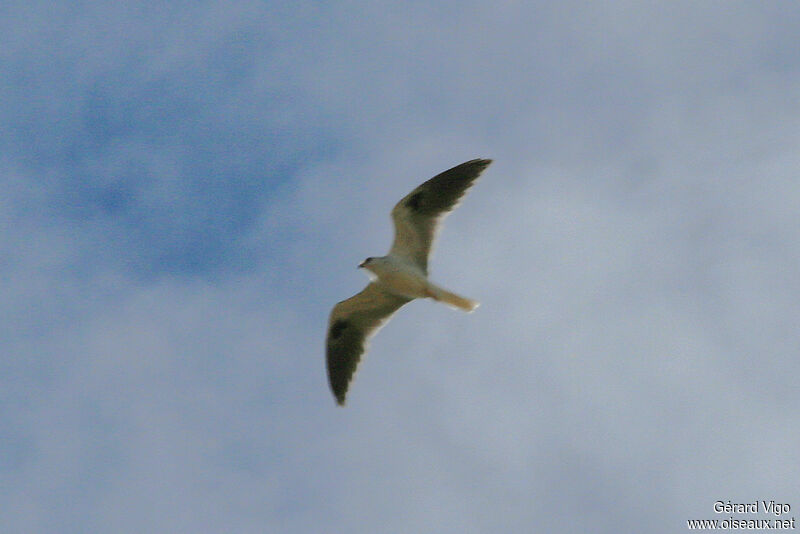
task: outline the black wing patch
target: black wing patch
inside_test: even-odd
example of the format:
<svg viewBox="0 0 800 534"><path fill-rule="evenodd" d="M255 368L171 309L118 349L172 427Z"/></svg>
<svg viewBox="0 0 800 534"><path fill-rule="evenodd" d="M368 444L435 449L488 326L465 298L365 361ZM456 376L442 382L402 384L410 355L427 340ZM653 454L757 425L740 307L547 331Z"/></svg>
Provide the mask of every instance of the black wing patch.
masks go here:
<svg viewBox="0 0 800 534"><path fill-rule="evenodd" d="M423 197L423 192L417 192L412 195L406 202L406 206L408 206L411 210L415 211L419 211L420 207L420 203Z"/></svg>
<svg viewBox="0 0 800 534"><path fill-rule="evenodd" d="M330 334L331 338L335 340L339 338L342 334L343 330L347 329L348 322L344 320L338 319L340 320L335 321L330 330Z"/></svg>

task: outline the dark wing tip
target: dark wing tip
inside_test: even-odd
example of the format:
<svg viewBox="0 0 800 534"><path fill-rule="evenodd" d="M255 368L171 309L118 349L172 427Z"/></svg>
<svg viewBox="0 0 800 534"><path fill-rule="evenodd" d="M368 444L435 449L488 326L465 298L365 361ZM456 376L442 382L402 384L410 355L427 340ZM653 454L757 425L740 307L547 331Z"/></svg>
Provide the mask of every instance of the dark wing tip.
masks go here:
<svg viewBox="0 0 800 534"><path fill-rule="evenodd" d="M427 181L410 193L402 202L407 208L416 213L425 216L438 216L453 209L460 199L479 177L492 160L479 158L467 161L440 173Z"/></svg>
<svg viewBox="0 0 800 534"><path fill-rule="evenodd" d="M433 178L429 182L439 181L452 184L453 182L463 184L467 189L493 161L492 159L482 158L469 160L443 172Z"/></svg>
<svg viewBox="0 0 800 534"><path fill-rule="evenodd" d="M346 394L364 348L363 341L363 334L354 326L352 322L344 319L336 319L329 328L327 339L327 364L329 384L338 405L343 406L345 402Z"/></svg>
<svg viewBox="0 0 800 534"><path fill-rule="evenodd" d="M477 159L470 160L461 164L457 165L454 169L461 168L469 168L478 175L484 171L494 160L487 158L475 158Z"/></svg>
<svg viewBox="0 0 800 534"><path fill-rule="evenodd" d="M339 370L332 368L329 364L329 382L330 388L335 398L337 405L341 406L345 406L347 392L352 375L350 372L346 371L340 374Z"/></svg>
<svg viewBox="0 0 800 534"><path fill-rule="evenodd" d="M352 376L351 372L346 371L342 374L339 373L334 369L329 366L329 385L338 406L344 406L346 401L346 396Z"/></svg>

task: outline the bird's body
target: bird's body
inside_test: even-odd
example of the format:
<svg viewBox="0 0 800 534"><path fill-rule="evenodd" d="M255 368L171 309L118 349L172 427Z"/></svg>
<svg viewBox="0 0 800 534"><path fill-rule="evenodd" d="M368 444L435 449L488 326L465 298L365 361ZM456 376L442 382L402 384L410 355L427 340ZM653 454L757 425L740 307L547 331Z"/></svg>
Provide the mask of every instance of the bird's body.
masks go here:
<svg viewBox="0 0 800 534"><path fill-rule="evenodd" d="M475 309L480 303L453 294L432 283L418 265L413 264L406 259L390 254L384 257L374 258L369 258L361 266L371 272L374 276L374 280L385 290L393 295L410 299L423 298L430 298L469 312ZM449 297L454 295L455 299Z"/></svg>
<svg viewBox="0 0 800 534"><path fill-rule="evenodd" d="M338 403L343 406L348 387L361 356L366 350L369 340L397 309L416 298L431 298L465 311L472 311L478 306L477 302L452 293L431 282L427 276L429 254L443 217L455 207L466 191L492 160L476 159L462 164L440 174L422 184L401 200L391 212L395 228L395 237L388 256L368 258L359 266L369 271L372 281L363 291L333 307L329 321L327 344L327 362L330 385Z"/></svg>
<svg viewBox="0 0 800 534"><path fill-rule="evenodd" d="M361 265L369 271L380 284L390 293L403 297L414 299L428 296L426 292L428 283L425 273L417 266L403 259L390 255L383 257L371 258Z"/></svg>

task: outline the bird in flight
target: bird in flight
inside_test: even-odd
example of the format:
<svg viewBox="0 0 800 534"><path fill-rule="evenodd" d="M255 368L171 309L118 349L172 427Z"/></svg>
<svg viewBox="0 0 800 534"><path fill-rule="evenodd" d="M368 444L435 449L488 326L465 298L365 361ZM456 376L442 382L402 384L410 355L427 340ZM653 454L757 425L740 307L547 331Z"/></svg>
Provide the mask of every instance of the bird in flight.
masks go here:
<svg viewBox="0 0 800 534"><path fill-rule="evenodd" d="M428 261L433 243L445 216L456 207L461 199L492 160L488 159L473 159L441 173L420 185L396 204L391 213L395 229L394 240L388 255L381 257L369 257L358 266L368 271L371 281L361 292L335 305L329 317L326 347L327 367L330 386L338 404L344 405L349 385L370 339L401 306L417 298L430 298L466 312L472 312L480 303L447 291L428 280Z"/></svg>

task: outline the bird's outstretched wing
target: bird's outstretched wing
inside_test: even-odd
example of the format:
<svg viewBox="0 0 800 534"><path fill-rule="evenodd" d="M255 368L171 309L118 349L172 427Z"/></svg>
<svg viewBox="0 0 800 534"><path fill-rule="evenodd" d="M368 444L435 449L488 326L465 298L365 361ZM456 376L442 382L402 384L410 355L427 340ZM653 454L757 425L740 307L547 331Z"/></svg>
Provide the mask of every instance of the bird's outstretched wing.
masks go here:
<svg viewBox="0 0 800 534"><path fill-rule="evenodd" d="M344 405L348 388L362 355L366 351L369 340L388 320L393 313L412 299L397 296L387 292L373 281L363 290L354 296L335 305L330 315L327 339L327 365L330 387L339 405Z"/></svg>
<svg viewBox="0 0 800 534"><path fill-rule="evenodd" d="M393 209L391 213L395 228L395 235L390 254L410 260L427 274L427 266L429 255L442 218L457 206L460 200L492 160L488 159L474 159L443 172L423 183L402 199Z"/></svg>

